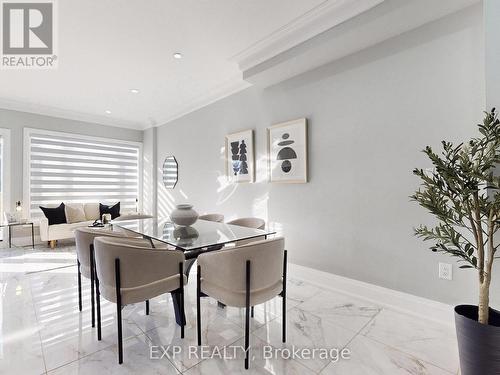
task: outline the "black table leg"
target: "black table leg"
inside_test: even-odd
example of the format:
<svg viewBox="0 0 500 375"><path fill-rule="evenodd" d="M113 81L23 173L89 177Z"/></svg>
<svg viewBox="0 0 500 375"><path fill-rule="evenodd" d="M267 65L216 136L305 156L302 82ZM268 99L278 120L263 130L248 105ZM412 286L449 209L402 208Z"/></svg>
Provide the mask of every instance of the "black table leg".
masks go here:
<svg viewBox="0 0 500 375"><path fill-rule="evenodd" d="M174 310L175 317L176 323L180 326L186 325L185 324L185 316L182 316L181 305L180 307L181 301L180 292L178 291L173 291L171 293Z"/></svg>
<svg viewBox="0 0 500 375"><path fill-rule="evenodd" d="M180 326L185 325L185 316L182 312L181 307L181 300L180 291L173 291L171 293L174 311L176 323ZM196 259L187 259L185 262L184 273L189 280L189 274L190 270L194 263Z"/></svg>
<svg viewBox="0 0 500 375"><path fill-rule="evenodd" d="M11 226L8 226L8 232L9 244L9 248L12 248L12 241L11 230Z"/></svg>

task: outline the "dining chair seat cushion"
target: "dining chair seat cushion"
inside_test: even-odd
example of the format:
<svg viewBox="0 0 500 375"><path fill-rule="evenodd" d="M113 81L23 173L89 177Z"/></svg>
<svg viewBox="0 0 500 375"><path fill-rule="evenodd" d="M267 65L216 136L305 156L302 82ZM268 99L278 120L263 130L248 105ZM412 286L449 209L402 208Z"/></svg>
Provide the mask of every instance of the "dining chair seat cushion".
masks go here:
<svg viewBox="0 0 500 375"><path fill-rule="evenodd" d="M172 276L143 285L129 288L121 288L121 293L122 305L132 304L142 302L164 294L167 291L172 291L179 288L179 275L177 274ZM102 297L111 302L116 303L116 294L114 286L100 285L100 292ZM185 286L187 283L187 277L183 275Z"/></svg>
<svg viewBox="0 0 500 375"><path fill-rule="evenodd" d="M239 291L233 291L228 289L206 281L205 282L202 277L201 284L201 291L205 294L228 306L239 307L246 307L246 294L245 290ZM253 306L261 304L277 296L283 289L283 282L280 280L272 286L257 290L252 291L250 299L250 305Z"/></svg>

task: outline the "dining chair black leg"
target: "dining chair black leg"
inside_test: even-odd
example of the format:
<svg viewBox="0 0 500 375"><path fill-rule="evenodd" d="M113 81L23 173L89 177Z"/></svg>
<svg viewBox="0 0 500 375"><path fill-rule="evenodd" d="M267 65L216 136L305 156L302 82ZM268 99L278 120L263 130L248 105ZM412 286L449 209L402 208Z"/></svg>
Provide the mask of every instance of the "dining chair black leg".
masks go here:
<svg viewBox="0 0 500 375"><path fill-rule="evenodd" d="M244 346L245 352L245 369L249 369L249 335L250 313L250 260L246 260L246 304L245 327L245 348Z"/></svg>
<svg viewBox="0 0 500 375"><path fill-rule="evenodd" d="M286 298L287 276L287 250L285 250L284 253L283 274L283 278L282 305L282 342L285 343L286 341Z"/></svg>
<svg viewBox="0 0 500 375"><path fill-rule="evenodd" d="M150 309L149 300L146 300L145 303L145 311L146 315L149 315Z"/></svg>
<svg viewBox="0 0 500 375"><path fill-rule="evenodd" d="M97 273L95 273L96 296L96 300L97 320L97 337L99 341L102 339L101 316L100 297L99 280L97 276Z"/></svg>
<svg viewBox="0 0 500 375"><path fill-rule="evenodd" d="M254 306L251 306L251 318L254 318Z"/></svg>
<svg viewBox="0 0 500 375"><path fill-rule="evenodd" d="M118 257L115 260L115 283L117 314L117 321L118 343L118 363L121 364L123 363L123 353L122 332L122 322L121 307L122 309L121 302L121 295L120 272L120 263Z"/></svg>
<svg viewBox="0 0 500 375"><path fill-rule="evenodd" d="M82 297L81 282L81 278L80 263L78 259L77 258L78 274L78 294L79 310L81 313L82 309Z"/></svg>
<svg viewBox="0 0 500 375"><path fill-rule="evenodd" d="M92 264L95 262L93 261L94 255L94 247L92 243L90 246L90 250L89 254L90 260L89 264L91 265L90 268L90 272L91 292L91 323L92 327L95 327L95 305L94 284L94 274Z"/></svg>
<svg viewBox="0 0 500 375"><path fill-rule="evenodd" d="M183 262L179 262L179 273L180 283L179 287L180 291L180 300L181 320L181 339L185 338L184 337L184 331L186 322L185 321L184 300L184 279Z"/></svg>
<svg viewBox="0 0 500 375"><path fill-rule="evenodd" d="M201 346L201 305L200 301L201 295L201 268L198 264L197 269L197 320L197 336L198 346Z"/></svg>

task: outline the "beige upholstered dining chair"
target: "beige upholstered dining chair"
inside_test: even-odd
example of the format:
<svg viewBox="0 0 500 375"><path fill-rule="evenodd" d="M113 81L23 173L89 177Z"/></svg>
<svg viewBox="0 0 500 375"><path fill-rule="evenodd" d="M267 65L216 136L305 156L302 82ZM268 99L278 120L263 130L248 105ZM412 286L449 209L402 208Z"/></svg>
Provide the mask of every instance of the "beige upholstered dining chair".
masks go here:
<svg viewBox="0 0 500 375"><path fill-rule="evenodd" d="M224 215L222 214L214 213L212 214L208 214L200 215L198 218L198 219L203 220L217 222L223 222L224 220Z"/></svg>
<svg viewBox="0 0 500 375"><path fill-rule="evenodd" d="M197 289L197 329L198 345L201 346L201 309L200 299L202 294L216 299L226 305L236 307L245 307L246 311L245 320L245 368L248 369L250 307L263 303L279 295L283 297L282 321L283 327L281 340L286 341L286 291L287 253L284 249L284 238L276 238L276 239L260 241L225 250L202 254L198 258Z"/></svg>
<svg viewBox="0 0 500 375"><path fill-rule="evenodd" d="M249 217L247 218L241 218L237 219L227 222L227 224L241 226L256 229L265 229L265 221L262 219L253 217Z"/></svg>
<svg viewBox="0 0 500 375"><path fill-rule="evenodd" d="M122 325L121 310L123 306L146 301L162 294L175 291L179 291L181 316L184 316L184 286L187 282L187 278L184 274L184 264L185 260L184 253L176 250L154 249L141 243L137 240L124 238L96 237L94 241L96 273L98 282L96 290L98 301L101 295L108 301L116 303L117 309L118 355L119 364L123 363ZM181 338L184 338L184 324L181 324ZM98 318L98 327L101 322Z"/></svg>
<svg viewBox="0 0 500 375"><path fill-rule="evenodd" d="M99 236L120 237L124 237L125 233L113 231L107 228L96 228L83 227L75 229L75 238L77 255L78 279L78 293L79 311L82 311L82 285L81 278L82 274L86 278L90 280L91 284L91 317L92 327L95 327L95 276L92 265L94 264L93 258L94 258L93 242L95 237ZM98 333L98 339L101 339L99 331Z"/></svg>
<svg viewBox="0 0 500 375"><path fill-rule="evenodd" d="M261 230L265 229L265 222L263 219L251 217L246 218L241 218L237 219L227 222L227 224L245 227L255 229L261 229ZM266 239L266 236L262 236L249 239L236 241L234 244L230 244L227 246L239 246L257 241ZM253 314L253 309L252 312Z"/></svg>

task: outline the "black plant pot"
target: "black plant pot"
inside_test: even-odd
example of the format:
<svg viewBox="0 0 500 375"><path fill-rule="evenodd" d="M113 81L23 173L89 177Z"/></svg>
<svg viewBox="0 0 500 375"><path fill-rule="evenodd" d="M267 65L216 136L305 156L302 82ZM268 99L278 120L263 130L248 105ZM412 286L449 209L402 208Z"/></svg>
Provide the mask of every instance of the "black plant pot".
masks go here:
<svg viewBox="0 0 500 375"><path fill-rule="evenodd" d="M459 351L461 371L461 375L496 375L500 374L500 312L490 308L489 319L489 324L485 325L478 322L478 306L472 305L459 305L455 307L455 320Z"/></svg>

